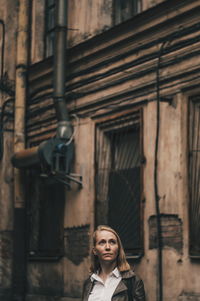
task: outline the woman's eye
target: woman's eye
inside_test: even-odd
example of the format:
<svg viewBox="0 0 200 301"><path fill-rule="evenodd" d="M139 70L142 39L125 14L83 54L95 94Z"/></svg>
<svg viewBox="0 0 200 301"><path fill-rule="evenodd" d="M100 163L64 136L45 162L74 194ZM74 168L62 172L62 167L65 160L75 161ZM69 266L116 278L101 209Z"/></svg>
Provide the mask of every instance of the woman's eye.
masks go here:
<svg viewBox="0 0 200 301"><path fill-rule="evenodd" d="M105 245L107 242L103 240L101 242L100 240L97 244L101 246ZM116 241L115 240L112 240L108 241L108 244L113 245L117 244L116 243Z"/></svg>

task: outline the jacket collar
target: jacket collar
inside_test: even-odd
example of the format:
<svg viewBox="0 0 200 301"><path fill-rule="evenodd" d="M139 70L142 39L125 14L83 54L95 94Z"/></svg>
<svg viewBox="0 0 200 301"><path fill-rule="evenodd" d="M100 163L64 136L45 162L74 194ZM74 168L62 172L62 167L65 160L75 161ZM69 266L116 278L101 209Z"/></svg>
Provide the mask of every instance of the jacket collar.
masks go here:
<svg viewBox="0 0 200 301"><path fill-rule="evenodd" d="M118 294L123 291L127 290L127 287L123 281L120 281L114 292L113 296ZM121 272L122 280L124 279L128 279L134 277L135 275L135 274L132 270L128 270L130 271Z"/></svg>
<svg viewBox="0 0 200 301"><path fill-rule="evenodd" d="M135 274L132 270L128 270L128 271L121 272L122 279L126 279L131 278L135 276Z"/></svg>

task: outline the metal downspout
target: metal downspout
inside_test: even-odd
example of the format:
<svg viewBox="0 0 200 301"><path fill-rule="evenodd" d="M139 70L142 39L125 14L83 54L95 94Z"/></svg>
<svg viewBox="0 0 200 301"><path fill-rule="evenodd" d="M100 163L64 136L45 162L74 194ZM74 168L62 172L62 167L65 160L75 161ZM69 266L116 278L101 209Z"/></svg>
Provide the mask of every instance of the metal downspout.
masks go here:
<svg viewBox="0 0 200 301"><path fill-rule="evenodd" d="M58 122L57 131L57 137L65 140L69 140L72 135L72 127L69 118L68 112L66 107L65 98L65 89L66 67L66 54L67 32L67 0L60 0L56 2L56 19L55 32L54 55L54 63L53 68L54 66L53 85L54 91L53 96L56 113L57 118Z"/></svg>
<svg viewBox="0 0 200 301"><path fill-rule="evenodd" d="M15 101L15 110L14 133L14 152L19 152L25 148L25 114L26 92L26 80L28 61L28 50L29 28L29 0L20 0L19 3L18 22L17 39L16 75L15 80L16 84ZM14 222L13 229L14 233L13 252L13 275L12 279L13 289L13 300L25 300L26 265L26 249L25 251L26 244L25 239L26 235L25 230L25 208L24 187L22 171L18 169L14 168Z"/></svg>

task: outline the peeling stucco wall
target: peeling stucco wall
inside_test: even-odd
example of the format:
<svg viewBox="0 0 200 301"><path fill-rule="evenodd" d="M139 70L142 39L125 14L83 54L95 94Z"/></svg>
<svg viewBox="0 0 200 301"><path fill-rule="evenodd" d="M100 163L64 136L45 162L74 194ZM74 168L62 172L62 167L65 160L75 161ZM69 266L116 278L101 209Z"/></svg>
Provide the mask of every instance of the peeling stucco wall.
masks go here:
<svg viewBox="0 0 200 301"><path fill-rule="evenodd" d="M129 32L123 32L122 37L115 36L104 41L108 49L112 43L112 38L116 43L111 52L104 54L104 45L98 43L80 53L75 48L75 54L70 53L70 71L74 77L70 78L68 84L72 85L67 92L70 99L68 104L70 111L79 115L79 119L72 119L75 130L75 163L72 170L83 177L83 188L81 189L75 184L70 191L66 191L65 213L64 224L64 256L59 260L54 262L42 261L28 261L28 274L27 301L69 301L80 300L83 281L87 277L89 269L89 254L91 243L91 233L94 228L95 196L95 162L94 158L95 142L95 119L86 116L90 109L86 109L96 102L99 113L105 113L106 109L101 104L103 99L113 110L118 105L128 104L132 105L144 100L144 96L137 95L136 87L146 92L143 108L144 155L146 160L143 177L144 187L144 255L140 261L133 262L136 271L144 280L148 301L156 300L156 292L158 288L158 256L156 246L155 215L155 202L153 177L155 148L156 116L155 72L157 64L157 57L143 63L142 59L151 52L155 53L159 50L160 44L155 44L132 53L118 60L116 58L118 54L123 55L148 42L150 43L154 37L159 38L171 33L185 24L173 24L168 33L169 24L165 29L161 28L153 33L153 37L147 35L129 40L127 46L124 40L129 38ZM172 95L172 103L161 103L158 166L158 175L159 201L162 218L162 232L165 236L163 254L163 276L165 301L195 301L200 300L200 266L198 262L191 261L189 256L188 211L187 144L187 128L188 96L192 93L200 93L199 87L192 91L188 89L193 80L188 85L185 93L185 84L178 80L174 80L174 87L162 86L165 95ZM0 298L6 301L10 298L12 270L13 190L13 171L10 160L13 150L13 132L6 132L4 142L5 150L3 160L0 164L0 209ZM87 0L69 0L68 36L69 48L108 30L112 25L112 0L99 0L95 1ZM15 76L15 65L17 14L17 1L7 1L3 0L0 9L0 17L5 21L6 29L4 72L7 72L9 83L13 83ZM44 59L44 1L34 0L32 4L32 16L30 57L33 64L38 63ZM189 46L186 48L165 56L162 61L167 65L160 71L163 81L173 74L182 73L195 67L199 64L199 56L188 58L171 66L169 62L183 55L186 49L190 54ZM29 82L31 94L37 88L51 82L51 67L39 66L34 75L35 79ZM35 114L36 123L46 117L51 117L53 121L50 125L43 125L37 130L37 134L49 127L51 135L55 129L54 110L48 108L42 116ZM163 1L151 1L143 0L143 10L157 5ZM148 29L144 22L133 26L133 34ZM51 101L45 99L42 103L33 104L33 109L44 107ZM0 93L1 106L7 97L6 93ZM123 42L118 50L116 45L121 38ZM128 98L120 95L126 92L130 92ZM154 21L152 17L150 26L155 26ZM153 88L146 87L148 83L152 83ZM170 14L165 16L165 20L170 19ZM136 77L137 72L144 75ZM118 96L120 102L114 103ZM90 57L84 61L84 55ZM94 69L100 63L101 68ZM121 66L128 66L121 71ZM105 59L109 62L104 65ZM179 13L177 9L173 14ZM113 63L108 59L114 59Z"/></svg>

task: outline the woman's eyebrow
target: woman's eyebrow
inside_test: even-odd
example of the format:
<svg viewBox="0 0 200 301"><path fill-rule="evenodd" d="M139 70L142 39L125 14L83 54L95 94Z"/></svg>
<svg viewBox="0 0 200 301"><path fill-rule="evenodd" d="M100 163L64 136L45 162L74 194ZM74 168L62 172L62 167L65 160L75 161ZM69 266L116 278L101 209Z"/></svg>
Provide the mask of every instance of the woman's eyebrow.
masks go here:
<svg viewBox="0 0 200 301"><path fill-rule="evenodd" d="M97 242L105 242L107 240L104 239L102 239Z"/></svg>

